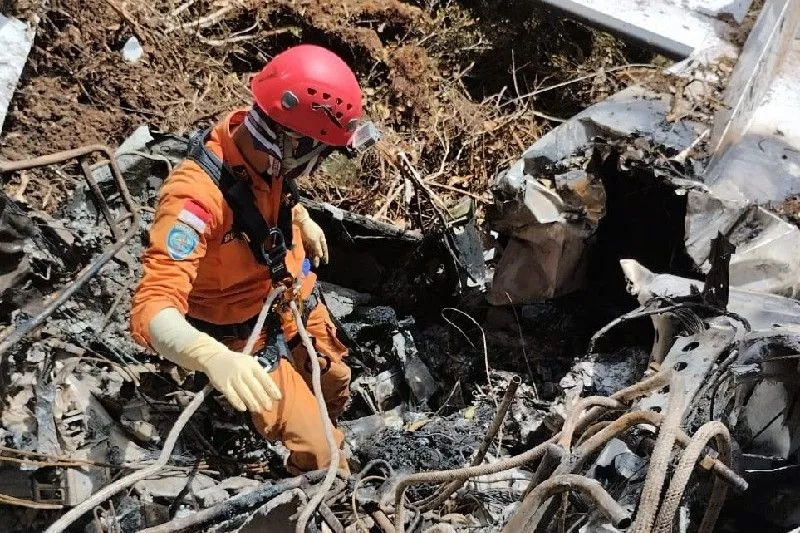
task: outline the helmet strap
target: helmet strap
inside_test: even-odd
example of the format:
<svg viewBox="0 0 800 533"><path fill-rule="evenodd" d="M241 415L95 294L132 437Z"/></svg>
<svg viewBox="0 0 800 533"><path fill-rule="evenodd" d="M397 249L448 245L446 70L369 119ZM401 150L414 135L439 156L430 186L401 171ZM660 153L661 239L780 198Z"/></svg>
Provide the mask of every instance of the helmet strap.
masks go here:
<svg viewBox="0 0 800 533"><path fill-rule="evenodd" d="M307 137L302 138L298 141L285 133L282 140L283 150L282 167L284 176L294 179L310 174L317 164L320 158L324 156L329 147L325 144Z"/></svg>

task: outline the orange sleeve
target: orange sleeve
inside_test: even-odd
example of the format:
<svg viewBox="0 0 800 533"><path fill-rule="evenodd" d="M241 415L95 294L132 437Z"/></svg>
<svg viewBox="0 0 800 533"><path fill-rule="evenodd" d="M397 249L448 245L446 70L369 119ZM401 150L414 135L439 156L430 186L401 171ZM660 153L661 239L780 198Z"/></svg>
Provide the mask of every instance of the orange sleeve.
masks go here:
<svg viewBox="0 0 800 533"><path fill-rule="evenodd" d="M154 220L150 230L149 245L142 257L142 276L133 296L130 323L132 335L136 342L146 346L150 345L149 324L153 317L164 308L175 307L184 315L188 309L188 298L198 271L200 260L205 256L209 239L214 239L222 226L223 202L221 191L195 162L187 161L176 168L162 186Z"/></svg>

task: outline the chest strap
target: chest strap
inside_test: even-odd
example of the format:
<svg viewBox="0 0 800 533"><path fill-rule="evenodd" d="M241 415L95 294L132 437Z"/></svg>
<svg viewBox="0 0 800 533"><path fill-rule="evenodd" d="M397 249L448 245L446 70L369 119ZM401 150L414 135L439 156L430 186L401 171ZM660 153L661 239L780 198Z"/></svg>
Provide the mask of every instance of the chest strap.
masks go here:
<svg viewBox="0 0 800 533"><path fill-rule="evenodd" d="M291 209L282 203L278 214L279 224L285 227L283 232L280 227L273 227L265 220L257 206L251 187L245 180L239 179L231 168L205 146L210 131L195 133L190 139L187 159L195 162L211 179L219 187L224 199L233 213L233 228L246 236L249 247L257 262L267 267L273 283L278 283L289 277L285 262L287 251L291 244ZM288 235L289 242L286 241L285 235Z"/></svg>

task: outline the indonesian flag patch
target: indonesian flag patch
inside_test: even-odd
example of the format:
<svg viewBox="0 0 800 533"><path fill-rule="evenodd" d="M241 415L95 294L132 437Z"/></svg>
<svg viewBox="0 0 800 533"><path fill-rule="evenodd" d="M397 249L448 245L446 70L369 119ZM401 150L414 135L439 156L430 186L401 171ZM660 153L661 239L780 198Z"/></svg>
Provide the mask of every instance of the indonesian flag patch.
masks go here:
<svg viewBox="0 0 800 533"><path fill-rule="evenodd" d="M207 225L211 220L212 216L200 203L194 200L186 200L182 209L178 215L178 220L184 223L192 228L200 234L204 233Z"/></svg>

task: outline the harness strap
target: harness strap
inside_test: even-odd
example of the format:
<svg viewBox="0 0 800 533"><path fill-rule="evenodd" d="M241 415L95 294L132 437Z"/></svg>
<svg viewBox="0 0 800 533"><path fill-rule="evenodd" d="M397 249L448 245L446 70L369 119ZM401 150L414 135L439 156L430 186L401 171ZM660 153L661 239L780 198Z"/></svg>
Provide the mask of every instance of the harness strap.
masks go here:
<svg viewBox="0 0 800 533"><path fill-rule="evenodd" d="M274 313L269 315L264 325L264 330L267 341L263 347L254 355L262 366L270 372L276 368L280 359L289 357L292 351L301 344L300 334L287 341L283 333L278 316ZM237 339L242 340L248 338L256 324L258 316L254 316L244 322L232 324L216 324L200 320L187 315L186 319L194 327L220 341L228 339ZM311 311L320 303L320 298L316 295L317 287L304 304L303 324L306 325ZM330 368L330 358L326 356L320 356L326 358L326 363L323 374Z"/></svg>
<svg viewBox="0 0 800 533"><path fill-rule="evenodd" d="M275 283L281 282L289 276L285 263L285 257L292 238L291 227L291 212L289 207L282 204L278 216L281 227L288 227L288 243L283 231L278 227L272 227L264 218L258 208L251 187L243 180L237 179L233 170L204 145L210 134L210 130L192 135L190 140L187 158L195 162L221 190L223 197L233 212L234 227L245 234L250 249L258 263L266 266L269 270L271 279Z"/></svg>
<svg viewBox="0 0 800 533"><path fill-rule="evenodd" d="M256 315L240 323L226 324L216 324L198 319L187 315L186 318L189 323L196 328L220 341L227 339L236 339L243 340L248 338L252 332L258 319ZM311 312L320 302L320 298L316 294L318 289L316 286L313 293L304 301L302 317L304 325L307 324L308 319ZM268 318L264 326L264 330L267 334L268 338L282 331L280 327L280 322L276 314L272 313ZM296 336L289 344L294 345L295 341L299 343L299 336Z"/></svg>

